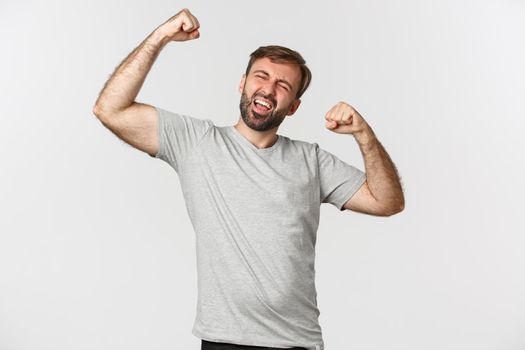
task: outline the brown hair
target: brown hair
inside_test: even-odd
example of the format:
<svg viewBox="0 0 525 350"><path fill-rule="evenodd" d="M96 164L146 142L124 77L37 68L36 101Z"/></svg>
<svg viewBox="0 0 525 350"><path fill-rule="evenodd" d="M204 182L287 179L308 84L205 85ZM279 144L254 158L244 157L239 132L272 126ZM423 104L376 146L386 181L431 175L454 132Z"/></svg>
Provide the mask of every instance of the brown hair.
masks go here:
<svg viewBox="0 0 525 350"><path fill-rule="evenodd" d="M259 58L268 57L272 62L279 63L294 63L299 66L301 73L301 80L299 89L296 95L296 99L299 99L307 89L310 84L312 77L311 71L309 69L305 64L306 63L302 56L298 52L282 46L274 45L262 46L260 47L250 54L250 59L246 71L246 76L247 76L254 62Z"/></svg>

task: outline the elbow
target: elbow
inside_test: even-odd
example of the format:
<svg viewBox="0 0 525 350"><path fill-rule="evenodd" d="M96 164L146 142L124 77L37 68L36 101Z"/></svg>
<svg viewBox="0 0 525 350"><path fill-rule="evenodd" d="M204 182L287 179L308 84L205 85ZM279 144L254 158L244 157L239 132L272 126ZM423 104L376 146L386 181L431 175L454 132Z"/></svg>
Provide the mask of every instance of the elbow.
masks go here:
<svg viewBox="0 0 525 350"><path fill-rule="evenodd" d="M98 99L92 109L92 113L99 119L102 121L105 120L112 118L114 115L118 114L123 111L132 106L121 108L116 108L104 102L99 102Z"/></svg>
<svg viewBox="0 0 525 350"><path fill-rule="evenodd" d="M400 203L393 206L386 211L385 216L392 216L396 214L401 213L404 209L405 206L404 201Z"/></svg>
<svg viewBox="0 0 525 350"><path fill-rule="evenodd" d="M102 107L98 104L95 104L93 107L92 112L96 117L100 119L102 117L103 111Z"/></svg>
<svg viewBox="0 0 525 350"><path fill-rule="evenodd" d="M107 126L108 122L112 117L115 113L111 111L106 107L100 104L96 103L93 107L92 112L97 118L99 120L105 125Z"/></svg>
<svg viewBox="0 0 525 350"><path fill-rule="evenodd" d="M93 107L93 114L99 119L103 118L108 115L111 109L110 109L108 105L103 105L101 102L97 101Z"/></svg>

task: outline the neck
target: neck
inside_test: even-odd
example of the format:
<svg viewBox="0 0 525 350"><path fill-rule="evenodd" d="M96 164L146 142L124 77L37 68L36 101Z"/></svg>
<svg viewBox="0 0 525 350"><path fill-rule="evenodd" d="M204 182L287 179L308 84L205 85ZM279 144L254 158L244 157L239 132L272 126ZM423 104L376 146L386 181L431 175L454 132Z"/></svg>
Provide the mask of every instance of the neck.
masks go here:
<svg viewBox="0 0 525 350"><path fill-rule="evenodd" d="M277 133L278 127L264 131L260 131L254 130L247 126L243 120L241 116L238 121L233 127L238 131L256 147L260 149L270 147L276 143L278 139Z"/></svg>

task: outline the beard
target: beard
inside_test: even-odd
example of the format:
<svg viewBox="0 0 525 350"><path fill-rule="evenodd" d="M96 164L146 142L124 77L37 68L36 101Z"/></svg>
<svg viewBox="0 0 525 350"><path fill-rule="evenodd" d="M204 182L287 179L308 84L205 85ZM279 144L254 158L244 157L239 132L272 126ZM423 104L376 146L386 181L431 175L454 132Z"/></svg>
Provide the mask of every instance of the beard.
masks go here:
<svg viewBox="0 0 525 350"><path fill-rule="evenodd" d="M278 127L282 122L291 108L293 100L287 108L275 109L267 115L261 115L251 109L252 103L256 96L253 96L253 100L248 98L244 90L243 89L239 106L242 118L245 124L250 128L257 131L266 131ZM259 95L271 101L274 106L276 105L275 100L270 96Z"/></svg>

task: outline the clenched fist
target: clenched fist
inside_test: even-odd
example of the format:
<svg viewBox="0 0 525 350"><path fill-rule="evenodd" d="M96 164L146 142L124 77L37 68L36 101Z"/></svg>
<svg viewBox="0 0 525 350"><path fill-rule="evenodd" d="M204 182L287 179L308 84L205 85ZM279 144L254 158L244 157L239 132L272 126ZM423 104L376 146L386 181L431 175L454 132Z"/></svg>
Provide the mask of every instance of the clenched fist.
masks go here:
<svg viewBox="0 0 525 350"><path fill-rule="evenodd" d="M184 41L196 39L201 35L198 30L200 26L199 22L195 16L191 14L191 13L188 9L184 8L174 16L170 18L164 23L156 29L160 33L167 39L171 41Z"/></svg>
<svg viewBox="0 0 525 350"><path fill-rule="evenodd" d="M350 105L344 102L339 102L328 111L325 116L325 127L333 132L343 134L352 134L360 144L368 141L373 136L373 132L368 124L360 114Z"/></svg>

